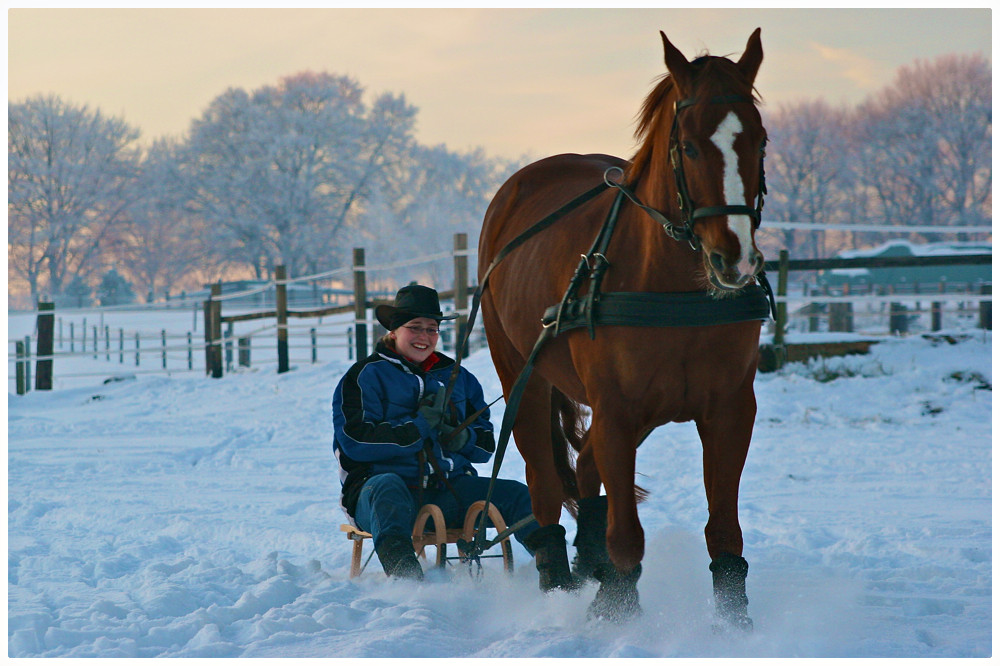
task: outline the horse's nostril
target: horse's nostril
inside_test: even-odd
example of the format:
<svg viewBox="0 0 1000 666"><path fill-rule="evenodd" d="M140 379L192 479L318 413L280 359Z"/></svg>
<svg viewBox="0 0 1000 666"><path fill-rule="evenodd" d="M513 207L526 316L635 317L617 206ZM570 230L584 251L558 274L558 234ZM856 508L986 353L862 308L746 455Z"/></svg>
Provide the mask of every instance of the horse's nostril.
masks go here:
<svg viewBox="0 0 1000 666"><path fill-rule="evenodd" d="M725 270L725 264L724 259L721 253L717 252L712 252L709 257L710 263L715 270L722 272Z"/></svg>

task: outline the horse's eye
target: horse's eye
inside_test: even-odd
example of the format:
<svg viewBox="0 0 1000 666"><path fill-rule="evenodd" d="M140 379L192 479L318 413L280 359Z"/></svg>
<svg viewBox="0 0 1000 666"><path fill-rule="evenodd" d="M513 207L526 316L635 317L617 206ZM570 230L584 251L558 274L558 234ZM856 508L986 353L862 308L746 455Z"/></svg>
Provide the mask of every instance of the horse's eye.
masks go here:
<svg viewBox="0 0 1000 666"><path fill-rule="evenodd" d="M698 151L692 143L688 141L684 141L682 144L683 153L690 158L694 158L698 156Z"/></svg>

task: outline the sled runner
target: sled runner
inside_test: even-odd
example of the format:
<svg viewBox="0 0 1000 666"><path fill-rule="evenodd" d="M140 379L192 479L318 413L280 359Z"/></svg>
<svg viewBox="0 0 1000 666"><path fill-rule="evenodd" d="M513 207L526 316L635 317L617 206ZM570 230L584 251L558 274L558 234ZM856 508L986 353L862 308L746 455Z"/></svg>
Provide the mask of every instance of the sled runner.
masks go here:
<svg viewBox="0 0 1000 666"><path fill-rule="evenodd" d="M426 559L425 548L433 545L436 549L434 567L444 568L449 560L457 559L462 562L466 561L461 546L465 543L471 543L476 533L476 523L486 505L484 501L477 501L471 505L466 513L462 529L446 527L444 516L439 506L432 504L426 504L421 507L415 520L412 535L414 550L420 557ZM364 568L362 561L364 541L371 538L371 534L349 524L341 524L340 528L353 543L350 577L355 578L361 574ZM509 535L498 542L502 552L497 555L479 555L483 558L490 557L502 558L505 572L513 572L513 555ZM490 504L487 515L492 525L499 533L505 531L507 527L496 505ZM456 544L458 548L458 555L452 558L447 555L447 544ZM432 527L428 528L428 521L432 521Z"/></svg>

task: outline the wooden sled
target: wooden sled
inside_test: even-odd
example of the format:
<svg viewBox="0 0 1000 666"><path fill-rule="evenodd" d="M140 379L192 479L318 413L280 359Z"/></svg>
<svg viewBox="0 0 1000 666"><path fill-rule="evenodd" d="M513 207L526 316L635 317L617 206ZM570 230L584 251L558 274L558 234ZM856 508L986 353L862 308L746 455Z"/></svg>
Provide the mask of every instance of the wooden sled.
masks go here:
<svg viewBox="0 0 1000 666"><path fill-rule="evenodd" d="M486 504L482 500L474 503L467 510L462 529L447 529L441 508L434 504L425 504L419 510L413 527L412 538L415 553L420 557L426 559L425 550L426 546L434 546L436 550L434 566L443 568L449 559L465 561L460 552L457 558L448 558L447 553L447 544L455 544L460 538L470 542L475 536L477 522ZM371 538L371 534L349 524L341 524L340 528L353 543L350 578L360 576L364 541ZM502 557L505 571L513 572L513 558L509 535L499 543L501 555L484 555L480 557ZM499 533L506 529L506 525L497 508L491 503L487 514L493 526ZM433 520L433 527L429 530L427 524L429 520Z"/></svg>

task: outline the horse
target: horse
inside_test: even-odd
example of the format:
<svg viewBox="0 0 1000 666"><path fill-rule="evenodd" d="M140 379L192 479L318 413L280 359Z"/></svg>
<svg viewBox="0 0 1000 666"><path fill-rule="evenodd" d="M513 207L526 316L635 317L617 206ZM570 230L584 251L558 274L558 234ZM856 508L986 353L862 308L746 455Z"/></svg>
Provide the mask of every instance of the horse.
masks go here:
<svg viewBox="0 0 1000 666"><path fill-rule="evenodd" d="M597 274L589 262L601 263L604 288L670 297L699 294L725 308L728 299L760 282L763 258L754 241L764 195L763 153L766 139L754 83L763 55L758 27L738 60L708 55L688 61L661 30L666 69L641 106L636 129L637 150L629 161L603 154L564 154L545 158L520 169L500 187L487 209L479 241L479 278L483 290L481 308L489 348L510 409L511 392L543 329L542 312L562 298L576 299ZM592 577L601 582L588 614L621 622L641 612L637 588L645 545L637 508L643 490L635 485L636 449L653 429L669 422L695 421L701 442L709 516L705 530L717 614L735 628L752 629L745 586L747 570L738 511L738 492L756 415L754 388L761 318L715 324L655 326L603 325L575 328L549 338L538 354L513 423L513 438L524 461L534 515L543 529L552 524L566 531L558 525L564 505L578 521L574 567L542 584L543 590L576 587ZM631 200L617 205L613 186L560 214L562 219L527 239L517 239L535 222L603 180L612 185L617 177ZM618 208L616 230L603 249L579 263L586 241L599 233L612 207ZM582 270L583 276L566 291L567 277ZM519 246L499 261L506 245L516 238Z"/></svg>

